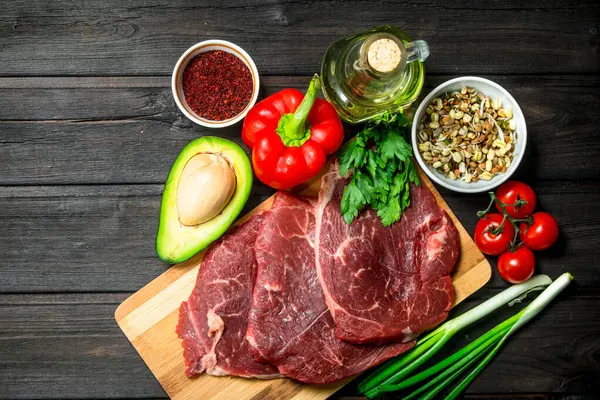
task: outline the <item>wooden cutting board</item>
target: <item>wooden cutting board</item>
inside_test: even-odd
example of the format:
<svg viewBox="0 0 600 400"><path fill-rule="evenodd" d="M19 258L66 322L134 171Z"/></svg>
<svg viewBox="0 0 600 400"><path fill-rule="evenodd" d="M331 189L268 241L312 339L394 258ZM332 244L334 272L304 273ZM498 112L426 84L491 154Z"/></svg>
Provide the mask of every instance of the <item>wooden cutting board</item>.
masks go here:
<svg viewBox="0 0 600 400"><path fill-rule="evenodd" d="M183 352L180 341L175 332L180 304L188 298L194 286L198 268L203 256L203 251L187 261L174 266L127 299L118 307L115 313L116 321L169 396L173 399L233 399L237 400L252 399L277 399L312 400L325 399L351 380L347 379L327 385L308 385L288 379L262 380L231 377L214 377L203 374L197 378L189 379L184 373ZM452 278L456 294L456 305L484 285L492 275L490 265L446 203L427 177L419 170L421 180L433 193L438 204L447 211L459 231L461 247L461 256ZM299 191L302 195L317 196L320 179L315 179ZM272 196L237 222L242 222L255 213L270 208L273 200Z"/></svg>

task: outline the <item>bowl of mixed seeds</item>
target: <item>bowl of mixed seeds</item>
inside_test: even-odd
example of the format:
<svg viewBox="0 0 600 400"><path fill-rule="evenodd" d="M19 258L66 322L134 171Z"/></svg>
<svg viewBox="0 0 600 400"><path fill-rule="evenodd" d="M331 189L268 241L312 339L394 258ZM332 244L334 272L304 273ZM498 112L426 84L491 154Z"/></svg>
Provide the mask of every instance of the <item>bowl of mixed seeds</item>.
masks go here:
<svg viewBox="0 0 600 400"><path fill-rule="evenodd" d="M504 88L492 81L477 77L460 77L446 82L434 89L423 101L415 113L412 129L412 144L415 157L420 166L433 181L451 190L466 193L474 193L488 191L506 181L516 169L521 161L526 146L527 136L525 120L522 112L515 100Z"/></svg>

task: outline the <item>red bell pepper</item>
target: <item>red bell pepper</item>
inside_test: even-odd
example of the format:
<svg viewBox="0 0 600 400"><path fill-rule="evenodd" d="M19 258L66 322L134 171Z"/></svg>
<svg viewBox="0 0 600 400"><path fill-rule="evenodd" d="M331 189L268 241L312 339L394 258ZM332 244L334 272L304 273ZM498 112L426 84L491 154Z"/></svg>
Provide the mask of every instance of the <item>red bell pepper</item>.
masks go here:
<svg viewBox="0 0 600 400"><path fill-rule="evenodd" d="M316 74L311 81L305 97L299 90L288 88L280 91L259 102L248 113L243 124L242 137L245 144L252 149L252 162L255 174L264 183L276 189L289 189L314 177L324 167L327 155L336 151L344 140L343 128L340 118L332 105L326 101L316 97L321 85L319 78Z"/></svg>

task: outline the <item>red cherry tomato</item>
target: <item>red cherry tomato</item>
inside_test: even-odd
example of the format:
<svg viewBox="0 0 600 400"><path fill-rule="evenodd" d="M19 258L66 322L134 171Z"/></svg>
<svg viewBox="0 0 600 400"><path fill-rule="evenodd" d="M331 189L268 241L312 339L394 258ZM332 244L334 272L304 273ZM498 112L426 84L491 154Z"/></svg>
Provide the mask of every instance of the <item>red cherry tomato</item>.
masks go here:
<svg viewBox="0 0 600 400"><path fill-rule="evenodd" d="M507 181L499 187L496 192L496 196L503 204L513 204L518 201L525 201L526 203L519 207L509 206L505 207L507 214L516 219L521 219L531 215L535 208L536 204L536 195L531 187L524 183L516 181ZM496 202L496 207L499 212L502 212L501 207Z"/></svg>
<svg viewBox="0 0 600 400"><path fill-rule="evenodd" d="M525 246L521 246L516 250L503 253L498 260L498 270L503 279L514 284L523 282L529 279L533 275L535 266L535 258L533 252Z"/></svg>
<svg viewBox="0 0 600 400"><path fill-rule="evenodd" d="M475 228L474 239L477 246L483 253L490 255L499 255L506 251L515 234L512 224L507 220L504 224L502 230L497 234L492 233L491 231L499 227L503 219L503 215L496 213L489 213L479 220Z"/></svg>
<svg viewBox="0 0 600 400"><path fill-rule="evenodd" d="M547 249L553 245L558 240L559 232L558 224L553 216L546 212L537 212L533 214L533 221L532 225L528 227L526 223L521 223L519 229L519 236L524 245L532 250L539 251Z"/></svg>

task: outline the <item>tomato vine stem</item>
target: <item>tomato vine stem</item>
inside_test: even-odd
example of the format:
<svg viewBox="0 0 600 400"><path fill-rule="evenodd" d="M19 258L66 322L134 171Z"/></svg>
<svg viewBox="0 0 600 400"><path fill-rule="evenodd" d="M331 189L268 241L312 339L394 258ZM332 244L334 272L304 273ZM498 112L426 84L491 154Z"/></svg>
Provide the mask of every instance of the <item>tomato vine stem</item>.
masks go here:
<svg viewBox="0 0 600 400"><path fill-rule="evenodd" d="M495 203L500 207L503 217L502 222L496 227L487 229L492 235L499 235L502 231L507 220L511 223L514 229L514 235L509 246L509 250L512 251L516 250L522 243L517 243L517 241L519 230L518 223L522 222L526 222L528 227L532 224L532 216L522 219L516 219L510 216L506 210L506 207L512 207L517 210L527 204L527 201L517 196L517 200L511 204L504 203L498 199L494 192L488 192L490 196L491 200L487 208L484 210L476 212L479 218L484 218L486 214L490 212L490 211Z"/></svg>

